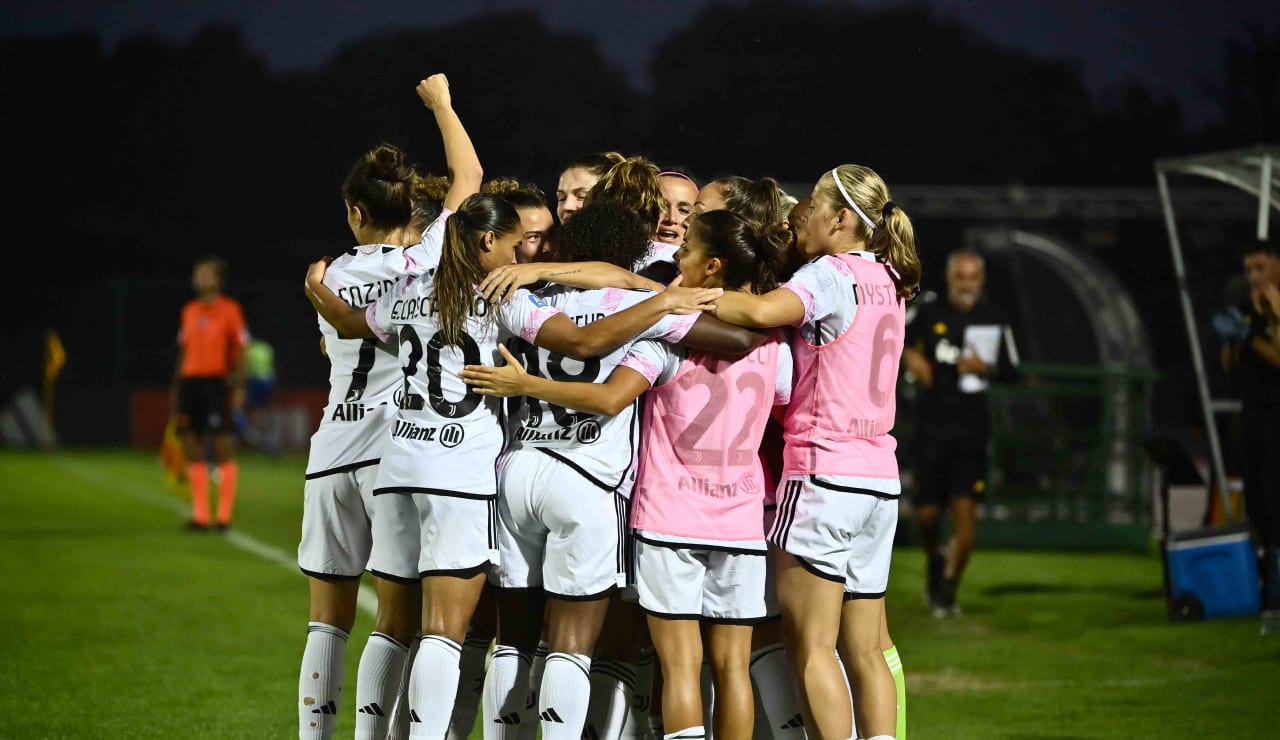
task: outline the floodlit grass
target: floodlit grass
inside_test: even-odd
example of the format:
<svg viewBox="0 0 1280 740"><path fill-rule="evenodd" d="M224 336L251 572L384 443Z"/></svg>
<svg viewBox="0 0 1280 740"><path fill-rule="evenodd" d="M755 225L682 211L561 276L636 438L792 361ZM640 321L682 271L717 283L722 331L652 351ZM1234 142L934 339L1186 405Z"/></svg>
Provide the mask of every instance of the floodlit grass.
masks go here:
<svg viewBox="0 0 1280 740"><path fill-rule="evenodd" d="M169 487L154 455L135 450L0 453L0 628L4 637L0 658L0 738L283 738L296 736L296 677L307 621L307 581L290 563L297 550L304 460L244 454L234 531L274 550L249 553L222 535L184 532L186 502ZM1280 696L1280 637L1259 637L1257 618L1174 625L1167 621L1157 555L978 551L960 592L963 617L938 622L922 603L923 558L915 549L897 551L889 597L890 626L907 675L909 734L915 740L942 738L1017 738L1276 737ZM338 738L353 732L355 664L372 621L362 610L352 636Z"/></svg>

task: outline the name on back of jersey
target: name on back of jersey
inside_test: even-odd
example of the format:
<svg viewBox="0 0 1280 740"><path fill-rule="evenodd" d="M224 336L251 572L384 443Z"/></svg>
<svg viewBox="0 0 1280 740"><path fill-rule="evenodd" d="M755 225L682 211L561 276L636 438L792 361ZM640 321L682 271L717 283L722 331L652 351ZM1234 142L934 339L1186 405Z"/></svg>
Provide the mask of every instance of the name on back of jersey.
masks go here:
<svg viewBox="0 0 1280 740"><path fill-rule="evenodd" d="M416 319L435 316L438 312L435 293L425 296L397 300L392 303L391 321L402 322L412 321ZM490 310L490 304L481 296L475 296L469 311L471 317L485 317Z"/></svg>
<svg viewBox="0 0 1280 740"><path fill-rule="evenodd" d="M339 288L336 293L340 298L354 308L361 308L376 301L385 293L389 292L396 281L392 279L383 279L381 280Z"/></svg>

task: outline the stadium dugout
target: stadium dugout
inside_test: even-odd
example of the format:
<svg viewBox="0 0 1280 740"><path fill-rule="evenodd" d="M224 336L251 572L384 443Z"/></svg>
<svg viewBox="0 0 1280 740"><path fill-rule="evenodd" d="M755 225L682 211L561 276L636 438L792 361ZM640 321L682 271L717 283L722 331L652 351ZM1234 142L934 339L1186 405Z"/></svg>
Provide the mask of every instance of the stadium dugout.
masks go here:
<svg viewBox="0 0 1280 740"><path fill-rule="evenodd" d="M1251 148L1227 150L1185 157L1157 159L1154 164L1158 190L1171 251L1184 321L1192 355L1203 421L1209 448L1212 478L1217 485L1223 512L1231 512L1227 480L1217 420L1219 414L1237 413L1240 409L1240 400L1213 396L1201 344L1197 315L1195 311L1169 183L1170 175L1184 175L1210 179L1245 192L1257 199L1257 239L1268 239L1270 210L1280 210L1280 146L1259 145Z"/></svg>

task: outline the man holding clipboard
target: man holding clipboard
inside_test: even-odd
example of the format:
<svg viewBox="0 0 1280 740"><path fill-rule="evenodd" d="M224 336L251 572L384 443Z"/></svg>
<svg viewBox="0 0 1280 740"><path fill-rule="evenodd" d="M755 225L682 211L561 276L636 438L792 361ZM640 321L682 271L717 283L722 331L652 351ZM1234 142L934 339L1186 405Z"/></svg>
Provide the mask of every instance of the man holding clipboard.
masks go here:
<svg viewBox="0 0 1280 740"><path fill-rule="evenodd" d="M955 592L975 543L977 505L986 486L987 449L991 432L987 394L990 382L1016 380L1018 355L1004 311L982 296L986 270L982 256L972 250L958 250L949 254L946 265L947 298L922 305L908 323L903 362L921 389L917 400L918 421L916 446L914 518L928 564L927 598L936 618L960 614ZM939 530L944 507L952 516L952 535L947 547L939 549Z"/></svg>

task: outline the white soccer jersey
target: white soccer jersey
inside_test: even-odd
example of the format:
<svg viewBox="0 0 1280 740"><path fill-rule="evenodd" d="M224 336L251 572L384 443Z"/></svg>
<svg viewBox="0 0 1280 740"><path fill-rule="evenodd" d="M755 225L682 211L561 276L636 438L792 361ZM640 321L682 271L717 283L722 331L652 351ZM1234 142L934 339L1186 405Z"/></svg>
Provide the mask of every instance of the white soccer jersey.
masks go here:
<svg viewBox="0 0 1280 740"><path fill-rule="evenodd" d="M366 464L377 463L403 385L401 368L394 348L372 339L342 339L329 323L317 314L318 326L324 338L326 353L330 361L329 396L320 425L312 437L306 474L312 478ZM408 249L389 245L363 245L352 249L335 259L326 270L324 284L352 307L359 308L369 305L389 292L398 278L407 274L419 274L436 266L423 261L424 245L443 236L442 218L424 234L423 242ZM408 251L412 249L420 255L416 260Z"/></svg>
<svg viewBox="0 0 1280 740"><path fill-rule="evenodd" d="M505 438L499 421L500 399L472 393L460 376L464 364L500 364L499 342L515 335L533 342L541 325L558 311L522 288L508 301L493 307L477 292L465 325L462 347L445 344L434 303L434 271L420 276L403 278L367 310L367 321L381 340L397 339L405 386L379 469L375 493L431 493L472 498L490 498L496 494L495 462Z"/></svg>
<svg viewBox="0 0 1280 740"><path fill-rule="evenodd" d="M511 415L511 444L515 449L536 448L568 464L599 487L629 495L638 434L634 402L616 416L602 417L566 408L530 397L523 400ZM529 373L557 381L604 382L621 362L635 341L650 339L677 342L684 338L697 318L696 314L666 316L634 339L607 354L580 361L537 347L528 341L512 341L512 353L521 359ZM556 285L539 294L549 304L556 306L580 326L623 310L652 296L652 292L612 288L585 290Z"/></svg>

